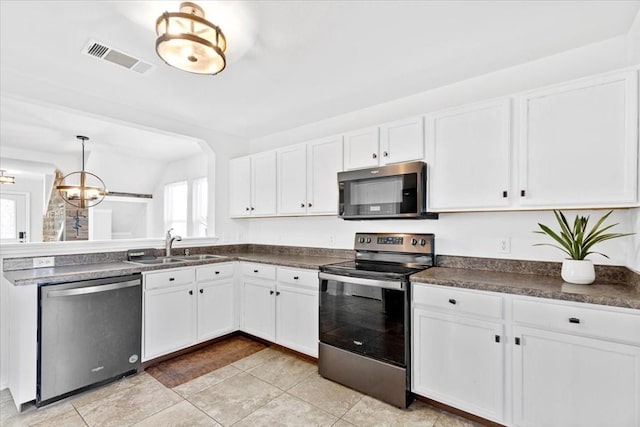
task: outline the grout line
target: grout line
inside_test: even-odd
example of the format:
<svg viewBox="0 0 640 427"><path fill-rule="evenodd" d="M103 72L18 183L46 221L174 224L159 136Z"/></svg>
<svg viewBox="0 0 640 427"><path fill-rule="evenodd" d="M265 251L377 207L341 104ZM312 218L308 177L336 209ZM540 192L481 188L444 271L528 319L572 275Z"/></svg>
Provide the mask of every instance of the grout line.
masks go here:
<svg viewBox="0 0 640 427"><path fill-rule="evenodd" d="M85 425L85 426L89 427L89 424L75 406L73 404L71 405L73 409L78 415Z"/></svg>

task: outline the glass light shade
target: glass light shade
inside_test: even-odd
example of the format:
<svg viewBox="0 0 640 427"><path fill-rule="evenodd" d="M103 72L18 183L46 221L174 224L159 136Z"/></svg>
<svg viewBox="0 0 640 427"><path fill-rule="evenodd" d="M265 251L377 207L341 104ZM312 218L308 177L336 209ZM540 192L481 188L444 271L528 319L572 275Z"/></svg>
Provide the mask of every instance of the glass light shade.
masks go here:
<svg viewBox="0 0 640 427"><path fill-rule="evenodd" d="M4 175L5 171L6 170L0 170L0 184L15 184L15 177L11 176Z"/></svg>
<svg viewBox="0 0 640 427"><path fill-rule="evenodd" d="M204 19L204 12L200 7L192 3L184 2L180 8L180 12L171 13L165 12L156 21L156 32L158 36L156 42L156 52L167 64L188 72L213 75L222 71L226 65L226 59L224 53L226 49L226 40L220 28Z"/></svg>

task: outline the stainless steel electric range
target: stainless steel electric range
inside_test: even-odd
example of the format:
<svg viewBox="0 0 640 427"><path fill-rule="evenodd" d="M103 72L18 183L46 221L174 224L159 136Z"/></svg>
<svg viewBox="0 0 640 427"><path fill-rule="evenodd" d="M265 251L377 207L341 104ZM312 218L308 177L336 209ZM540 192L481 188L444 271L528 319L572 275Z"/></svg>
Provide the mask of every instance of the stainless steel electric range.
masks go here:
<svg viewBox="0 0 640 427"><path fill-rule="evenodd" d="M410 389L410 297L409 276L434 265L434 234L372 233L357 233L355 239L356 256L354 261L321 266L319 276L320 281L319 372L323 377L338 382L401 408L405 408L412 400Z"/></svg>

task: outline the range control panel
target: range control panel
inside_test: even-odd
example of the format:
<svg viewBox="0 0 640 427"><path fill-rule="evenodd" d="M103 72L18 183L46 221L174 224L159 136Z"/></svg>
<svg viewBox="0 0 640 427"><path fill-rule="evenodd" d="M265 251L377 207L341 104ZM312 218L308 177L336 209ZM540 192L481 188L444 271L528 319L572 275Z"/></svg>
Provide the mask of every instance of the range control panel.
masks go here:
<svg viewBox="0 0 640 427"><path fill-rule="evenodd" d="M354 248L356 250L377 251L407 253L433 253L434 243L434 234L418 234L396 233L356 233Z"/></svg>

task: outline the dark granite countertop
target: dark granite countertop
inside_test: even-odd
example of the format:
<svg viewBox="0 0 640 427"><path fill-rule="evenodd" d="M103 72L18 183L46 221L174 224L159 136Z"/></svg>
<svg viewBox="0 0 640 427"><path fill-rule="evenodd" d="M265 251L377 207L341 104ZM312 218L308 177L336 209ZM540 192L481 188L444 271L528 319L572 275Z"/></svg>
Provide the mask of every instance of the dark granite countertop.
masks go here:
<svg viewBox="0 0 640 427"><path fill-rule="evenodd" d="M525 274L469 269L434 267L411 276L411 282L426 283L456 287L544 298L588 303L636 309L640 309L640 292L628 285L602 282L597 281L590 285L577 285L566 283L558 276L549 276L533 274Z"/></svg>
<svg viewBox="0 0 640 427"><path fill-rule="evenodd" d="M4 272L4 277L16 286L26 285L59 283L69 281L76 281L126 275L148 271L159 270L234 261L245 261L276 265L294 268L311 269L317 269L321 265L345 261L345 258L308 255L254 253L250 252L231 253L222 258L199 260L193 260L177 263L153 265L142 265L124 261L118 262L80 264L55 267L23 269Z"/></svg>

